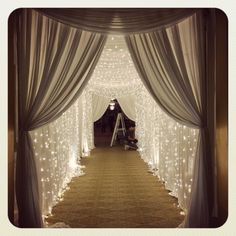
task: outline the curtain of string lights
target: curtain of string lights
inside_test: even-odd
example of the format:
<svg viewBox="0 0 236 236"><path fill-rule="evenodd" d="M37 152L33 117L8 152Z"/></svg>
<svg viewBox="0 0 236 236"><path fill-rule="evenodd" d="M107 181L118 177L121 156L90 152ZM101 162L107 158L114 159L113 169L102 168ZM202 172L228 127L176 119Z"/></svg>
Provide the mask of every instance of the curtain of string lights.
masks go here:
<svg viewBox="0 0 236 236"><path fill-rule="evenodd" d="M157 176L159 180L163 182L165 186L170 192L169 194L178 198L179 206L185 211L187 210L190 198L193 172L194 170L194 164L197 142L198 130L190 128L180 124L172 119L161 110L145 89L136 95L136 131L139 142L139 152L141 157L148 165L153 174Z"/></svg>
<svg viewBox="0 0 236 236"><path fill-rule="evenodd" d="M41 197L42 212L44 216L51 212L52 207L59 201L63 199L63 193L67 188L67 183L71 181L72 177L82 175L83 171L79 161L82 151L81 147L80 122L79 115L81 111L78 100L70 109L54 122L50 123L50 124L31 132L31 136L33 141L38 174Z"/></svg>
<svg viewBox="0 0 236 236"><path fill-rule="evenodd" d="M165 186L170 192L171 195L178 198L179 206L185 211L187 210L190 197L198 131L180 124L168 117L158 106L143 85L135 69L123 37L121 36L109 36L103 52L88 84L79 98L59 119L41 128L31 132L34 148L38 171L43 215L45 217L51 213L52 208L57 202L62 200L64 191L68 189L67 185L73 177L83 175L85 167L80 165L80 158L85 157L90 155L90 151L94 148L94 140L92 112L92 94L101 95L112 99L128 95L133 95L135 99L136 135L139 141L138 143L140 156L147 164L151 172L157 176L157 181L162 181Z"/></svg>

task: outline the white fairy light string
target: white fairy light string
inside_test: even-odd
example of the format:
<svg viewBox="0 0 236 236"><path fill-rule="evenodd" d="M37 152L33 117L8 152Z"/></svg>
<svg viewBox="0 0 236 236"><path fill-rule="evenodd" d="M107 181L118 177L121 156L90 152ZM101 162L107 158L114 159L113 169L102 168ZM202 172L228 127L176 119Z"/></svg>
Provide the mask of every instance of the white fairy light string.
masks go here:
<svg viewBox="0 0 236 236"><path fill-rule="evenodd" d="M179 205L182 209L186 210L188 206L193 173L198 131L179 124L166 115L159 107L147 91L141 81L135 69L123 37L121 36L113 36L108 38L105 48L91 78L83 92L77 101L58 119L50 124L39 129L31 132L38 170L43 216L50 214L53 206L59 201L63 199L63 193L66 189L72 177L83 175L83 166L79 164L80 157L90 156L90 152L94 147L93 121L92 119L92 94L100 95L112 99L121 97L132 94L135 98L136 134L138 139L139 151L141 157L148 165L153 174L157 176L159 180L163 182L172 195L178 198Z"/></svg>

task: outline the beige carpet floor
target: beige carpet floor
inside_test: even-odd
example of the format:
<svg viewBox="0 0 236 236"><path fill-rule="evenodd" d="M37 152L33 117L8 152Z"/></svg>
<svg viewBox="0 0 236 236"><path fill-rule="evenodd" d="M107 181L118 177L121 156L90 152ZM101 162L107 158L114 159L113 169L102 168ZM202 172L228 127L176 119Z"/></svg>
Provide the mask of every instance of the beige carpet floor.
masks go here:
<svg viewBox="0 0 236 236"><path fill-rule="evenodd" d="M158 181L158 178L149 173L147 166L139 156L137 151L126 151L119 145L114 147L105 147L95 148L92 152L91 157L83 158L81 164L86 166L85 172L84 176L74 178L69 185L70 189L64 194L64 200L57 204L52 211L52 216L47 219L49 225L59 222L63 222L73 228L161 228L165 227L169 228L176 227L183 221L183 217L180 213L181 209L177 208L177 200L168 194L162 183Z"/></svg>

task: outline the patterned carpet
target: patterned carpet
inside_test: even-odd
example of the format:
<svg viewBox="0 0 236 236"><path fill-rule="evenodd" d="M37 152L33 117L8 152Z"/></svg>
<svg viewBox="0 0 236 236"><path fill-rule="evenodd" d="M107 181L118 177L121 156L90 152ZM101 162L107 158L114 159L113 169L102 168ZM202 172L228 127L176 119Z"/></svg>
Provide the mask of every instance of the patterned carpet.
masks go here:
<svg viewBox="0 0 236 236"><path fill-rule="evenodd" d="M126 151L119 145L114 147L102 147L94 149L91 156L83 159L81 164L86 166L85 175L74 179L69 185L70 189L64 194L64 200L54 207L52 211L52 216L47 220L49 225L59 222L63 222L73 228L160 228L167 227L169 228L176 227L182 222L184 217L180 213L180 209L176 207L177 203L176 199L170 196L156 177L149 173L146 165L136 151Z"/></svg>

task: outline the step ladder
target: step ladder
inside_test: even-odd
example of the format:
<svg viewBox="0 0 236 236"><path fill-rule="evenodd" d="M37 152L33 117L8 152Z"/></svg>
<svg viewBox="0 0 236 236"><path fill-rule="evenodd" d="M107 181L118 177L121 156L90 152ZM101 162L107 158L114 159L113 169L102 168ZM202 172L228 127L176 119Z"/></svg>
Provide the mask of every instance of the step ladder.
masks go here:
<svg viewBox="0 0 236 236"><path fill-rule="evenodd" d="M124 138L125 136L126 129L125 126L124 117L122 113L118 113L114 129L111 142L110 145L112 147L117 138L118 132L122 131ZM121 123L121 128L119 128L119 127Z"/></svg>

